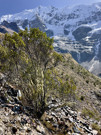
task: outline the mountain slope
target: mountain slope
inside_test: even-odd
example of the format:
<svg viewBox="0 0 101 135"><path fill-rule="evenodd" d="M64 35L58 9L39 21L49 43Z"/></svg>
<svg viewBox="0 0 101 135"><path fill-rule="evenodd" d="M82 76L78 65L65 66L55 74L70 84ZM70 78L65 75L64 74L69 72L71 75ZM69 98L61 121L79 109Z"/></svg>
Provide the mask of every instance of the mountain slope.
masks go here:
<svg viewBox="0 0 101 135"><path fill-rule="evenodd" d="M79 110L79 106L80 107L82 111L84 107L85 109L86 107L92 110L92 112L95 107L96 109L94 110L97 110L100 114L101 112L101 108L98 107L101 106L101 100L97 99L96 93L100 93L101 92L100 88L101 90L100 83L101 85L101 80L100 78L93 75L81 66L74 60L70 54L65 54L63 55L64 61L59 64L56 68L57 71L59 76L60 77L64 79L65 79L67 74L68 78L72 78L76 85L76 93L78 97L81 101L82 102L78 101L77 102L77 106ZM83 103L81 97L83 96L84 98ZM87 103L88 101L89 103L89 104Z"/></svg>
<svg viewBox="0 0 101 135"><path fill-rule="evenodd" d="M68 100L68 96L65 94L63 98L60 95L58 98L58 92L54 90L48 91L47 103L47 107L44 113L41 118L41 119L36 118L35 116L33 117L34 113L32 111L30 107L23 106L17 95L19 90L16 86L9 84L5 80L4 76L0 72L0 123L2 128L0 128L0 133L4 134L8 133L9 134L27 134L44 135L42 134L49 135L59 135L76 134L89 135L87 134L97 135L98 131L100 135L101 119L101 93L99 89L100 89L101 85L101 79L93 75L89 72L83 68L74 60L70 54L63 54L62 57L63 57L63 61L58 64L55 69L55 73L56 73L58 78L59 77L63 79L61 80L65 80L65 77L70 78L74 81L77 87L76 92L76 99L70 100Z"/></svg>

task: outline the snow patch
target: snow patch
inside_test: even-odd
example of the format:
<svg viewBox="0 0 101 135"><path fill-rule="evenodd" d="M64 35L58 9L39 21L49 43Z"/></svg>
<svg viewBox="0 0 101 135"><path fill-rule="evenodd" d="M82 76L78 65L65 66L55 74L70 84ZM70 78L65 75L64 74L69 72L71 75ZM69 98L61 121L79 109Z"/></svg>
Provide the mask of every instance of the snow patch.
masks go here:
<svg viewBox="0 0 101 135"><path fill-rule="evenodd" d="M100 62L97 60L96 61L94 57L93 59L90 63L92 64L90 64L91 66L89 68L89 72L95 71L93 70L95 69L97 65L99 65Z"/></svg>
<svg viewBox="0 0 101 135"><path fill-rule="evenodd" d="M77 56L78 61L80 64L80 61L81 57L79 52L78 51Z"/></svg>
<svg viewBox="0 0 101 135"><path fill-rule="evenodd" d="M97 33L99 33L99 30L101 33L101 28L96 28L98 29L94 29L88 33L91 33L92 34L96 32Z"/></svg>
<svg viewBox="0 0 101 135"><path fill-rule="evenodd" d="M99 49L100 43L100 42L99 40L95 46L95 58L94 56L95 59L98 58Z"/></svg>

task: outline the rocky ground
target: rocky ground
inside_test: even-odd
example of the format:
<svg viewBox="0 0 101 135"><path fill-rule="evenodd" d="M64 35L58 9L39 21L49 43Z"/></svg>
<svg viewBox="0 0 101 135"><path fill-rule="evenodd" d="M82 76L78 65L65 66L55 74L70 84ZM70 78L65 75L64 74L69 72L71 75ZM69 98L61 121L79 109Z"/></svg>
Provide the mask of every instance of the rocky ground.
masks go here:
<svg viewBox="0 0 101 135"><path fill-rule="evenodd" d="M48 104L48 106L46 110L40 119L39 119L33 116L34 112L32 112L31 108L27 107L24 107L21 103L18 98L18 94L19 90L15 89L11 86L10 86L4 81L3 81L1 77L0 82L0 135L10 135L14 134L19 135L100 135L97 130L94 129L93 130L91 125L94 124L94 123L99 125L100 128L101 126L101 122L98 122L94 120L88 119L84 117L82 117L80 112L76 113L78 112L71 110L71 108L66 105L57 98L58 99L55 99L51 97L49 97L47 102Z"/></svg>
<svg viewBox="0 0 101 135"><path fill-rule="evenodd" d="M7 85L6 85L2 87L1 85L0 90L0 135L10 135L14 134L19 135L42 135L44 134L49 135L48 131L47 130L43 125L39 119L33 117L33 113L32 111L30 115L30 113L31 109L27 107L23 107L21 103L17 98L18 90L13 89L11 86Z"/></svg>

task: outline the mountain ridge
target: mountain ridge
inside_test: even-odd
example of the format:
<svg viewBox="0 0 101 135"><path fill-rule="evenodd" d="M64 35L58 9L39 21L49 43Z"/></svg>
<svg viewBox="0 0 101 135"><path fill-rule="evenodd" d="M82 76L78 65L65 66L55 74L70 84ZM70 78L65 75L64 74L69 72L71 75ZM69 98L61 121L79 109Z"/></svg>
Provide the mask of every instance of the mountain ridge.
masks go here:
<svg viewBox="0 0 101 135"><path fill-rule="evenodd" d="M15 22L19 28L20 29L25 29L25 27L31 28L39 27L39 29L47 33L48 36L53 37L55 42L54 46L56 50L56 51L63 52L69 52L77 62L78 62L88 70L93 73L99 76L100 76L101 72L100 67L101 57L100 53L101 49L101 27L100 29L101 21L101 2L97 3L95 3L91 5L82 5L76 6L71 8L67 7L59 9L51 6L49 7L44 7L40 6L34 9L26 10L20 13L15 14L1 17L0 22L2 23L4 20L10 23ZM97 65L96 63L94 68L94 62L95 64L97 59L99 61ZM88 65L91 64L91 66ZM99 46L98 44L99 41Z"/></svg>

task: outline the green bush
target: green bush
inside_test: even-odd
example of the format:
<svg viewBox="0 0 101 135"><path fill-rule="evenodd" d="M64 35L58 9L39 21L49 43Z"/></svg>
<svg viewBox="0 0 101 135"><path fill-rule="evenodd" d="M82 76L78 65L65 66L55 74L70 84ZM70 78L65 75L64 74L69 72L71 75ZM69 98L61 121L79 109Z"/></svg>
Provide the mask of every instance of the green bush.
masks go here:
<svg viewBox="0 0 101 135"><path fill-rule="evenodd" d="M10 83L13 83L20 87L22 89L22 93L23 97L22 96L22 101L25 105L32 106L36 112L41 112L41 110L44 110L45 106L45 101L47 90L48 81L46 77L47 71L48 69L52 69L53 67L57 65L58 62L62 60L62 58L60 54L56 53L53 49L53 38L51 38L47 37L46 33L44 33L38 29L36 28L32 28L28 31L27 27L23 32L21 29L19 33L15 33L14 31L13 35L7 34L6 33L3 42L0 46L0 72L6 73L7 78Z"/></svg>

